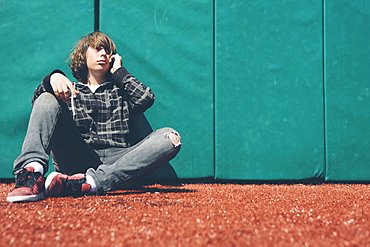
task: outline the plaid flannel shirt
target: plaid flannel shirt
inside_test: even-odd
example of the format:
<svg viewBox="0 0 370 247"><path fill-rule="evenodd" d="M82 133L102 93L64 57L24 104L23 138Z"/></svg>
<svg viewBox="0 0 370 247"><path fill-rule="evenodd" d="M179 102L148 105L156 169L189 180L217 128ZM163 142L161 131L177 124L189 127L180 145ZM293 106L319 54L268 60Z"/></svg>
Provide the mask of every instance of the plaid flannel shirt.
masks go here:
<svg viewBox="0 0 370 247"><path fill-rule="evenodd" d="M154 101L154 95L150 88L143 84L130 74L127 71L123 66L112 75L111 82L103 84L93 94L87 85L80 83L76 83L75 86L80 93L73 100L73 108L72 103L67 103L68 107L73 115L73 119L77 126L86 143L90 144L94 148L121 147L129 147L131 143L129 120L131 115L138 115L142 113L152 105ZM59 70L55 70L50 75L46 76L40 86L35 90L32 102L34 102L39 95L44 92L49 92L54 94L50 84L50 76L54 73L64 73Z"/></svg>

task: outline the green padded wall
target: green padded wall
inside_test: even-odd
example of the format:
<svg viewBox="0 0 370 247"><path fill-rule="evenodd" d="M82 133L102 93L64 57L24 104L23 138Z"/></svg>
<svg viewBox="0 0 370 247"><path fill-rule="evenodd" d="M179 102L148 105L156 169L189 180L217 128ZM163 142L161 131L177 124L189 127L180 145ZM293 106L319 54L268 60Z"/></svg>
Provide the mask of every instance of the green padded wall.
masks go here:
<svg viewBox="0 0 370 247"><path fill-rule="evenodd" d="M177 157L170 163L179 178L214 177L214 149L213 136L214 132L213 81L213 0L194 0L190 1L176 0L150 1L125 1L113 0L111 1L101 1L100 29L112 37L118 46L118 52L123 56L123 65L135 76L153 89L156 96L156 102L145 114L153 129L169 126L178 130L182 136L183 146Z"/></svg>
<svg viewBox="0 0 370 247"><path fill-rule="evenodd" d="M115 40L124 63L130 72L152 88L156 94L156 103L145 114L134 119L142 132L171 125L182 134L183 146L178 156L154 175L158 178L189 178L212 177L219 179L273 180L292 180L316 178L334 181L369 180L370 121L368 76L370 1L321 0L296 1L292 0L261 1L243 0L198 0L126 1L120 0L100 1L99 9L94 9L94 0L67 1L45 0L0 0L0 59L7 62L0 66L0 76L5 87L0 93L0 134L1 154L0 178L12 178L13 161L18 156L26 130L31 107L30 101L34 90L45 75L55 68L62 68L72 80L66 61L73 46L79 38L94 30L94 11L100 12L98 26Z"/></svg>
<svg viewBox="0 0 370 247"><path fill-rule="evenodd" d="M326 73L326 105L327 119L326 123L327 135L327 159L326 180L370 180L370 174L370 89L370 64L369 60L370 52L370 1L364 1L326 0L325 5Z"/></svg>
<svg viewBox="0 0 370 247"><path fill-rule="evenodd" d="M79 38L89 32L93 31L94 23L93 1L89 0L78 1L70 0L58 1L54 0L42 1L0 0L0 38L0 58L3 63L0 67L0 76L3 87L0 93L0 155L1 159L0 172L0 178L12 178L13 160L19 155L26 130L31 109L31 99L34 91L44 76L56 68L60 68L69 73L68 66L66 62L71 49Z"/></svg>
<svg viewBox="0 0 370 247"><path fill-rule="evenodd" d="M317 178L324 176L324 150L323 105L322 2L317 0L303 1L239 1L217 0L216 9L216 167L215 179L224 179L275 180Z"/></svg>

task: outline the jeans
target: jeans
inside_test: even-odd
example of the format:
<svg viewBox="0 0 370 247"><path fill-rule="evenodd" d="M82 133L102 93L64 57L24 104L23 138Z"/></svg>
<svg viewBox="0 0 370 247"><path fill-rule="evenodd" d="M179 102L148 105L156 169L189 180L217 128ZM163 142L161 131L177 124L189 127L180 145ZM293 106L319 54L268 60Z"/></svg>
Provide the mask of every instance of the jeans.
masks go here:
<svg viewBox="0 0 370 247"><path fill-rule="evenodd" d="M120 189L147 175L176 156L179 151L181 146L181 142L179 134L171 128L164 128L154 131L138 143L128 148L122 148L114 147L103 149L94 149L89 145L85 143L73 120L70 112L66 104L57 100L51 93L43 93L36 100L30 117L28 129L24 141L21 154L14 162L14 174L16 174L27 164L34 161L38 162L43 165L45 173L47 171L50 154L52 155L54 167L56 171L71 175L77 173L85 173L93 178L97 186L97 194L103 194L108 191Z"/></svg>

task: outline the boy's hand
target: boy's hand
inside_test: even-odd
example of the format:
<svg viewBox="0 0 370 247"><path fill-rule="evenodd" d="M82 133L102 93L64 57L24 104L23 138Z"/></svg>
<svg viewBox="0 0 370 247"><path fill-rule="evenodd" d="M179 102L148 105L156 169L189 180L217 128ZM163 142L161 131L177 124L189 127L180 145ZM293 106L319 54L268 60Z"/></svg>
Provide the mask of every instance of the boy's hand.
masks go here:
<svg viewBox="0 0 370 247"><path fill-rule="evenodd" d="M114 58L114 62L112 67L110 71L112 75L118 68L122 67L122 59L120 55L116 54L115 54L110 57L110 61L111 63Z"/></svg>
<svg viewBox="0 0 370 247"><path fill-rule="evenodd" d="M61 100L65 102L70 102L70 93L74 98L75 96L80 93L74 88L73 84L67 77L60 73L54 73L50 78L50 83L56 97Z"/></svg>

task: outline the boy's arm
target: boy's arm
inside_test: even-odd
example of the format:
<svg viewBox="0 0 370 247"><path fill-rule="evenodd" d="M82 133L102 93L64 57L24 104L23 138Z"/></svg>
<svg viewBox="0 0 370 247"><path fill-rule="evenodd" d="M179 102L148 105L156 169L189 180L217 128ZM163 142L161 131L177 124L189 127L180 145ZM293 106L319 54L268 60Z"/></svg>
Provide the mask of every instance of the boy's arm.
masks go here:
<svg viewBox="0 0 370 247"><path fill-rule="evenodd" d="M32 105L34 102L42 93L47 92L51 93L51 94L55 95L50 83L50 79L53 74L56 73L60 73L64 75L66 75L60 70L54 70L48 75L44 77L42 82L41 83L36 89L34 92L34 94L32 100Z"/></svg>
<svg viewBox="0 0 370 247"><path fill-rule="evenodd" d="M136 115L143 113L147 109L153 105L155 97L154 94L150 88L146 86L127 71L124 67L121 67L115 71L112 75L112 81L118 83L122 88L125 92L128 97L128 101L131 112L131 114Z"/></svg>
<svg viewBox="0 0 370 247"><path fill-rule="evenodd" d="M79 93L75 90L75 89L72 83L65 75L61 70L53 70L49 75L45 76L42 82L35 91L34 94L32 101L32 105L38 96L45 92L48 92L52 94L57 98L62 100L62 101L66 102L70 101L70 94L71 92L73 96Z"/></svg>

